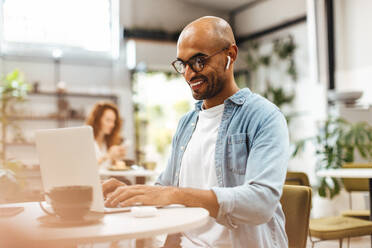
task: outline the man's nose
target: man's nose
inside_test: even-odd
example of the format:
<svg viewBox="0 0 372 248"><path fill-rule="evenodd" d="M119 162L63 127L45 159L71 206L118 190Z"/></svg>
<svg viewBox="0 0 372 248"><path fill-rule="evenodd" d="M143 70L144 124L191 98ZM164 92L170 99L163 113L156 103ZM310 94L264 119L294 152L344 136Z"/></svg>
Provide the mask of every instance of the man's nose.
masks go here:
<svg viewBox="0 0 372 248"><path fill-rule="evenodd" d="M194 77L196 73L193 71L190 65L186 64L185 69L184 77L187 82L189 82L192 78L193 77Z"/></svg>

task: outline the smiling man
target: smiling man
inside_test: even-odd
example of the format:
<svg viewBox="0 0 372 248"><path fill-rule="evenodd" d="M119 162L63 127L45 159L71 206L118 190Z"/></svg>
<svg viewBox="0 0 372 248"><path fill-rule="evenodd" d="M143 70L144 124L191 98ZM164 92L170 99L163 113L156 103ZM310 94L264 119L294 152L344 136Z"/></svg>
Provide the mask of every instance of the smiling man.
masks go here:
<svg viewBox="0 0 372 248"><path fill-rule="evenodd" d="M232 30L227 22L217 17L203 17L187 25L182 32L177 43L177 58L172 64L176 71L183 75L190 88L194 98L198 100L194 109L185 115L180 121L172 143L172 153L166 168L157 181L157 186L148 186L142 185L126 186L115 180L109 180L103 184L103 191L107 197L106 206L115 206L119 204L124 206L137 205L157 205L180 204L191 207L203 207L210 212L210 219L206 226L182 234L181 247L223 247L280 248L288 247L285 229L285 218L279 201L286 173L289 150L288 133L285 119L277 107L265 99L247 89L239 89L234 81L233 68L238 51Z"/></svg>

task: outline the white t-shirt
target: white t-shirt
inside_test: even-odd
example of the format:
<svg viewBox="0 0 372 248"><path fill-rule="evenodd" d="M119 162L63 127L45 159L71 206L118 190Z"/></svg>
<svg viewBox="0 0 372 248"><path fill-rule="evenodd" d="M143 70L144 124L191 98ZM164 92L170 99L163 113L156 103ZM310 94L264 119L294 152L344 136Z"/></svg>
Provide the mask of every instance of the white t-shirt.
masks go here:
<svg viewBox="0 0 372 248"><path fill-rule="evenodd" d="M107 153L107 145L105 144L104 143L102 147L100 147L97 142L97 141L94 142L95 146L95 150L97 161ZM106 161L104 161L100 164L106 166L108 163L107 159Z"/></svg>
<svg viewBox="0 0 372 248"><path fill-rule="evenodd" d="M211 108L200 112L198 122L193 134L187 146L182 159L179 181L179 187L188 187L202 189L209 189L215 186L218 186L215 168L215 149L219 125L221 121L224 108L223 104ZM181 245L183 248L194 247L214 247L218 248L227 247L231 247L231 241L228 230L227 228L217 223L214 218L210 217L208 223L203 227L186 232L184 232L181 241Z"/></svg>

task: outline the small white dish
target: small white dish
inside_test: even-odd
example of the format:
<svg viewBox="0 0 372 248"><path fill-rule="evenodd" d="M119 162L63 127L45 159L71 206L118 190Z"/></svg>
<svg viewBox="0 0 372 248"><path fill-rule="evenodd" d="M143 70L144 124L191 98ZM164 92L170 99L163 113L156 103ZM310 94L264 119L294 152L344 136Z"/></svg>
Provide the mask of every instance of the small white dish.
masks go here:
<svg viewBox="0 0 372 248"><path fill-rule="evenodd" d="M137 218L144 218L156 216L156 215L158 211L156 207L152 206L140 206L138 207L132 207L131 210L132 215Z"/></svg>

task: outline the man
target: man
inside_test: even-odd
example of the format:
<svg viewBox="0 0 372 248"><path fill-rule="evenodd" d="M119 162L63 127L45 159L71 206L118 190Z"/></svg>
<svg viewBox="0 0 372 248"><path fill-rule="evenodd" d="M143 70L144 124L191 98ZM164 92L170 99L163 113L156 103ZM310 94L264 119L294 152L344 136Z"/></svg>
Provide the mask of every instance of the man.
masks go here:
<svg viewBox="0 0 372 248"><path fill-rule="evenodd" d="M195 110L188 113L181 119L172 142L172 153L167 167L158 179L157 186L124 186L117 181L111 180L103 184L103 191L107 196L106 205L115 206L119 203L124 206L140 204L151 205L181 204L191 207L203 207L210 212L210 221L205 227L183 233L181 247L236 247L263 248L288 247L285 229L285 218L279 202L286 173L288 157L288 133L285 119L277 107L268 101L246 89L239 90L233 77L233 65L237 57L237 48L232 30L227 22L218 17L203 17L187 25L182 32L177 43L177 60L172 63L177 72L181 73L190 87L194 98L201 101L196 103Z"/></svg>

